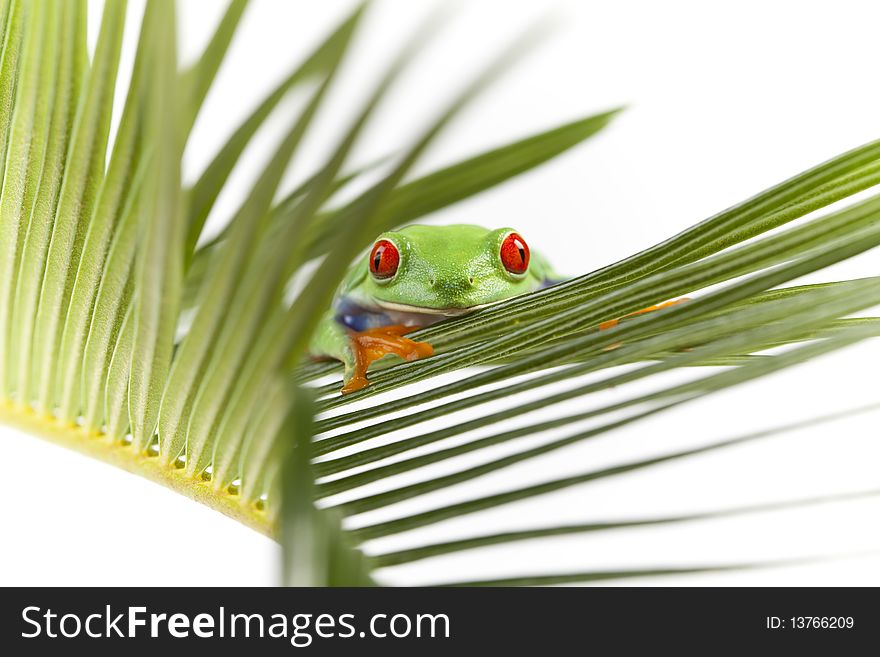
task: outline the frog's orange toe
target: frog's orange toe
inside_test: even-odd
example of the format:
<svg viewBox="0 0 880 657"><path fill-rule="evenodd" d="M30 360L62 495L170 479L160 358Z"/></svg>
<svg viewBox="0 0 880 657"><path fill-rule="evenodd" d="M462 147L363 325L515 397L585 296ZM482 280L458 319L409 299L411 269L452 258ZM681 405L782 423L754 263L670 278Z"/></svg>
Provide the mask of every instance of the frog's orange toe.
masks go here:
<svg viewBox="0 0 880 657"><path fill-rule="evenodd" d="M370 384L365 375L356 372L347 383L345 383L341 389L341 394L348 394L363 389Z"/></svg>
<svg viewBox="0 0 880 657"><path fill-rule="evenodd" d="M414 327L399 325L394 325L357 332L349 332L350 342L355 359L353 375L340 391L344 394L354 392L367 386L369 382L366 376L367 370L373 362L389 354L396 355L408 361L413 361L433 354L433 348L429 343L415 341L402 336L406 333L412 331Z"/></svg>

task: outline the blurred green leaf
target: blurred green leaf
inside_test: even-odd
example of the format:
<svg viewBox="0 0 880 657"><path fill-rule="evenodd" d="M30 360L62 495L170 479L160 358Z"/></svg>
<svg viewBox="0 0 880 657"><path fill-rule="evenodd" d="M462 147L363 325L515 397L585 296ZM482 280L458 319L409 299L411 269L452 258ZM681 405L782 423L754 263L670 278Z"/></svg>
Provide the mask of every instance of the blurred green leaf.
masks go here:
<svg viewBox="0 0 880 657"><path fill-rule="evenodd" d="M363 14L364 6L361 5L299 66L290 73L261 103L242 123L224 145L189 192L189 224L186 241L186 253L191 254L195 248L205 222L221 190L250 140L272 112L290 90L338 65Z"/></svg>
<svg viewBox="0 0 880 657"><path fill-rule="evenodd" d="M226 54L250 0L231 0L219 24L198 60L181 75L181 94L189 97L189 102L183 114L184 118L181 128L184 135L189 134Z"/></svg>

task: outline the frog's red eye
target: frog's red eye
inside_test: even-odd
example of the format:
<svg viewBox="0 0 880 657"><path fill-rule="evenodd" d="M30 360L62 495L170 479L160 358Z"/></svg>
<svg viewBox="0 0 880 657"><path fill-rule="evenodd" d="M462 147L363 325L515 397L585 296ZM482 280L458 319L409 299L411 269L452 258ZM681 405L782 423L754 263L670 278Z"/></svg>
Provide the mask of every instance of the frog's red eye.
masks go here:
<svg viewBox="0 0 880 657"><path fill-rule="evenodd" d="M369 263L370 271L375 278L380 279L385 279L393 277L396 273L398 269L400 259L400 255L396 246L388 240L379 240L374 245L371 252Z"/></svg>
<svg viewBox="0 0 880 657"><path fill-rule="evenodd" d="M529 247L521 236L516 233L509 233L501 244L500 255L502 263L507 270L514 274L522 274L526 272L529 264L530 254Z"/></svg>

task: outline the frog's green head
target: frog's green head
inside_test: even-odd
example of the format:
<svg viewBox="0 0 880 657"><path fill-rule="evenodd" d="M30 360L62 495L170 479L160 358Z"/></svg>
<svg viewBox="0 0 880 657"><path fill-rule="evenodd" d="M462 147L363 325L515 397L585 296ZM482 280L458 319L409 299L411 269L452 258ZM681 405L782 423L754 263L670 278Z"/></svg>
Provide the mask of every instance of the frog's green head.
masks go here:
<svg viewBox="0 0 880 657"><path fill-rule="evenodd" d="M439 226L413 225L379 235L365 259L358 267L363 267L362 290L373 302L386 309L455 315L535 289L543 283L544 273L536 258L530 257L529 248L523 238L511 227L492 230L473 225L457 225Z"/></svg>

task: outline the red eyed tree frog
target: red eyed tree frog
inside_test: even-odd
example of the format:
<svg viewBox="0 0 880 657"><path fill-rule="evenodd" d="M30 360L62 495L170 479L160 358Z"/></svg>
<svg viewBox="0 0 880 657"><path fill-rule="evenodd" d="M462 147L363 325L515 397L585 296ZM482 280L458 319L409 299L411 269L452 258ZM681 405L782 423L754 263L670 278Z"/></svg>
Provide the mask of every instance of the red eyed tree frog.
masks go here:
<svg viewBox="0 0 880 657"><path fill-rule="evenodd" d="M442 226L410 225L397 231L382 233L368 252L351 266L337 292L331 308L324 314L308 349L313 356L338 359L345 365L343 394L368 386L366 371L371 363L387 355L392 355L411 361L433 354L431 345L405 338L404 333L552 284L560 279L540 255L532 251L521 235L512 228L488 229L474 225L452 225Z"/></svg>

